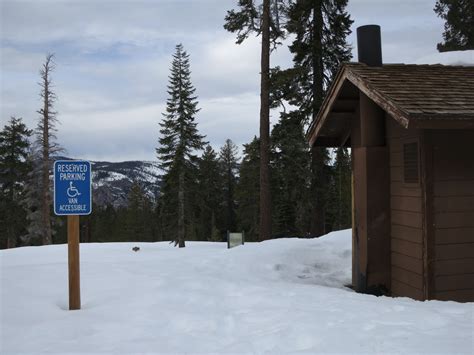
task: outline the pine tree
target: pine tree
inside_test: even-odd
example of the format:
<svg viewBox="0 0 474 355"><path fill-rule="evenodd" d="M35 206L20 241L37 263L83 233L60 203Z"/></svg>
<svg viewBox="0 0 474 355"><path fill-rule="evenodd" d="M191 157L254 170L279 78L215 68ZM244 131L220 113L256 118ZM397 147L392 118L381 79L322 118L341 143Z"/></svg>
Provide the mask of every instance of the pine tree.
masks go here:
<svg viewBox="0 0 474 355"><path fill-rule="evenodd" d="M261 73L260 102L260 205L260 228L259 235L262 240L271 238L272 234L271 227L272 223L271 218L270 151L270 55L271 45L276 46L280 38L284 37L284 32L280 24L279 13L284 9L284 1L277 0L273 0L273 8L270 0L263 0L262 6L256 6L254 0L239 0L238 4L241 11L235 12L234 10L228 11L225 22L224 28L231 32L237 32L237 44L242 43L252 32L262 36L261 47Z"/></svg>
<svg viewBox="0 0 474 355"><path fill-rule="evenodd" d="M296 77L295 79L298 84L298 90L294 95L300 109L305 115L307 120L316 116L324 98L325 91L329 86L341 63L351 59L351 49L345 38L351 33L350 28L352 21L345 9L349 0L297 0L289 8L288 15L287 30L296 36L289 48L293 56L294 68L293 72Z"/></svg>
<svg viewBox="0 0 474 355"><path fill-rule="evenodd" d="M237 213L238 227L245 232L246 240L251 241L256 241L260 240L259 233L259 193L260 187L259 182L260 152L259 148L260 144L258 137L256 137L248 144L244 144L244 148L242 161L240 165L239 176L239 180L236 189Z"/></svg>
<svg viewBox="0 0 474 355"><path fill-rule="evenodd" d="M195 185L198 158L196 152L203 149L205 144L204 137L198 133L195 115L199 112L197 98L194 94L195 90L190 79L190 69L189 56L184 50L180 43L176 48L171 67L171 73L169 77L167 108L163 119L160 123L161 128L160 133L159 146L156 151L161 163L161 167L165 172L163 179L162 197L166 203L162 204L163 208L163 217L169 222L166 228L174 237L175 244L185 248L186 235L190 235L191 230L186 231L186 224L190 226L194 223L193 218L194 214L192 196Z"/></svg>
<svg viewBox="0 0 474 355"><path fill-rule="evenodd" d="M329 187L330 174L326 173L331 169L328 169L329 159L329 153L327 149L322 147L312 147L311 152L311 172L312 174L310 194L311 198L310 203L311 215L310 219L311 223L310 232L311 236L320 236L330 231L326 229L327 222L326 220L327 200L327 191Z"/></svg>
<svg viewBox="0 0 474 355"><path fill-rule="evenodd" d="M17 246L20 236L25 234L26 218L26 212L24 207L25 193L25 186L28 174L31 168L27 158L30 144L29 139L32 133L23 122L21 118L11 117L10 121L4 127L0 134L0 194L1 198L0 205L0 248L11 248Z"/></svg>
<svg viewBox="0 0 474 355"><path fill-rule="evenodd" d="M127 223L128 209L124 206L120 206L122 207L115 208L114 218L112 227L113 231L112 238L113 236L113 241L125 242L130 241L129 231L127 227Z"/></svg>
<svg viewBox="0 0 474 355"><path fill-rule="evenodd" d="M164 224L163 211L164 210L163 205L162 206L163 200L159 196L163 196L159 191L156 197L156 202L154 208L153 214L155 222L156 229L154 237L154 241L163 241L165 238ZM161 182L160 185L162 185Z"/></svg>
<svg viewBox="0 0 474 355"><path fill-rule="evenodd" d="M216 226L216 222L215 213L212 213L211 220L211 232L210 236L209 241L218 242L222 241L223 239L222 234Z"/></svg>
<svg viewBox="0 0 474 355"><path fill-rule="evenodd" d="M345 10L348 0L297 0L289 8L287 30L296 36L289 48L293 54L294 67L291 71L292 76L289 80L295 82L291 87L298 88L292 95L292 103L297 105L301 113L306 117L304 121L314 120L322 103L326 90L341 63L351 58L350 49L346 42L346 36L350 34L350 26L353 22ZM311 234L317 236L325 233L325 223L326 196L329 178L327 174L329 158L327 149L319 147L313 147L311 168L312 174L311 201L312 207Z"/></svg>
<svg viewBox="0 0 474 355"><path fill-rule="evenodd" d="M144 228L145 230L144 241L151 242L155 242L157 239L157 225L156 221L154 217L154 206L153 202L150 197L144 194L142 209Z"/></svg>
<svg viewBox="0 0 474 355"><path fill-rule="evenodd" d="M474 2L471 0L437 0L434 10L438 16L445 20L443 38L444 42L436 44L439 52L462 50L470 50L474 49Z"/></svg>
<svg viewBox="0 0 474 355"><path fill-rule="evenodd" d="M136 181L135 181L132 186L128 195L128 205L126 211L127 216L126 221L126 229L128 237L127 240L132 241L152 241L152 229L153 225L152 216L152 208L151 203L142 186Z"/></svg>
<svg viewBox="0 0 474 355"><path fill-rule="evenodd" d="M300 116L295 112L288 114L282 113L279 121L274 127L272 131L272 150L273 154L272 165L273 169L272 172L274 191L274 198L273 203L274 207L274 226L275 234L282 236L301 235L306 235L309 230L309 226L307 222L308 216L307 210L310 181L310 156L308 146L305 138L303 124Z"/></svg>
<svg viewBox="0 0 474 355"><path fill-rule="evenodd" d="M81 237L81 242L90 243L94 242L98 242L98 235L96 230L100 213L97 213L97 210L102 208L93 202L92 209L95 212L83 217L80 219ZM65 223L65 239L67 243L67 223ZM58 234L61 234L57 232L55 237L55 241L59 240Z"/></svg>
<svg viewBox="0 0 474 355"><path fill-rule="evenodd" d="M225 20L224 28L228 31L233 33L237 33L237 44L241 44L253 33L258 36L262 35L264 30L263 19L265 11L268 11L269 33L269 42L274 49L282 42L280 42L285 36L284 21L284 17L288 1L284 0L259 1L251 0L238 0L239 11L232 10L228 11ZM266 10L265 7L269 8Z"/></svg>
<svg viewBox="0 0 474 355"><path fill-rule="evenodd" d="M333 218L331 230L339 230L349 228L352 222L351 189L351 157L346 147L340 147L335 150L335 160L333 168L333 177L329 197L330 203L328 207Z"/></svg>
<svg viewBox="0 0 474 355"><path fill-rule="evenodd" d="M143 241L145 232L144 229L144 225L142 220L142 216L144 200L144 194L142 189L138 182L134 181L127 197L127 218L126 222L127 226L127 232L130 241Z"/></svg>
<svg viewBox="0 0 474 355"><path fill-rule="evenodd" d="M216 153L211 146L207 145L199 162L198 186L199 196L199 225L198 240L204 240L221 241L222 237L217 225L217 220L221 213L221 205L223 198L223 189L222 178L220 174L219 163Z"/></svg>
<svg viewBox="0 0 474 355"><path fill-rule="evenodd" d="M27 181L25 189L25 200L24 204L27 212L27 232L23 237L23 244L28 245L39 245L43 244L43 239L44 235L43 230L43 221L41 205L42 205L42 200L41 196L42 192L42 167L43 167L40 147L38 147L38 142L33 142L27 158L28 164L32 167L27 177Z"/></svg>
<svg viewBox="0 0 474 355"><path fill-rule="evenodd" d="M51 211L52 201L50 179L51 157L62 150L56 142L56 133L57 114L54 110L54 104L57 98L53 91L53 87L51 75L55 68L54 58L54 54L48 54L44 62L40 71L40 80L39 84L41 88L40 97L43 99L42 108L36 111L41 115L36 130L36 141L41 157L41 162L40 171L41 181L39 185L41 190L40 196L41 200L40 212L41 214L41 223L40 232L42 236L42 242L44 245L52 243L52 230Z"/></svg>
<svg viewBox="0 0 474 355"><path fill-rule="evenodd" d="M226 231L236 231L236 217L235 194L235 188L237 183L238 165L238 147L229 139L227 139L224 146L220 149L219 159L223 184L224 202L224 227Z"/></svg>
<svg viewBox="0 0 474 355"><path fill-rule="evenodd" d="M263 4L262 25L261 65L261 83L260 96L261 100L260 111L260 220L259 235L262 241L271 238L272 234L271 225L271 202L270 169L270 137L270 81L269 77L270 69L270 0L264 0Z"/></svg>
<svg viewBox="0 0 474 355"><path fill-rule="evenodd" d="M94 208L93 210L96 217L96 225L92 228L94 228L94 239L98 242L109 242L117 240L115 235L116 217L117 211L110 205L106 205L108 206Z"/></svg>

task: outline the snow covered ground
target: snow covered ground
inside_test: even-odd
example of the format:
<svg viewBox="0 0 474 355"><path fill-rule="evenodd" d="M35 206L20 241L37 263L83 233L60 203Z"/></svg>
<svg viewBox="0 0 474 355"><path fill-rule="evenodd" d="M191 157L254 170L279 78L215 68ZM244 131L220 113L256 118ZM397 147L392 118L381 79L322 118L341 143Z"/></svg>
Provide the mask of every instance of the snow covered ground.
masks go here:
<svg viewBox="0 0 474 355"><path fill-rule="evenodd" d="M345 287L350 281L351 238L349 230L312 240L286 239L250 244L227 250L224 243L188 243L185 249L174 248L167 243L141 243L81 244L82 311L68 311L67 280L67 249L65 245L22 248L0 252L1 320L0 354L28 353L203 353L279 353L296 352L319 353L447 353L473 353L474 329L474 304L435 301L419 302L404 298L395 299L358 294ZM137 244L142 249L136 253L130 249Z"/></svg>

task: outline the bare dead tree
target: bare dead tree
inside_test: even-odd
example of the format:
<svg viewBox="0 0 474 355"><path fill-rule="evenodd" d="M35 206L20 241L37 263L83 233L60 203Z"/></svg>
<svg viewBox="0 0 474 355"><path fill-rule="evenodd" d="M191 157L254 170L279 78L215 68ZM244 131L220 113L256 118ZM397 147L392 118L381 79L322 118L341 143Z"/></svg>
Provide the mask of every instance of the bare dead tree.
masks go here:
<svg viewBox="0 0 474 355"><path fill-rule="evenodd" d="M58 153L62 150L56 142L56 135L57 113L54 109L54 104L57 99L57 97L53 90L51 75L55 68L54 54L47 54L44 62L40 70L40 82L38 83L41 89L40 94L42 101L42 108L37 111L40 115L39 121L36 130L36 143L40 150L41 159L39 172L40 184L40 199L41 223L40 230L42 237L42 242L44 245L52 243L51 210L52 201L50 180L51 156Z"/></svg>

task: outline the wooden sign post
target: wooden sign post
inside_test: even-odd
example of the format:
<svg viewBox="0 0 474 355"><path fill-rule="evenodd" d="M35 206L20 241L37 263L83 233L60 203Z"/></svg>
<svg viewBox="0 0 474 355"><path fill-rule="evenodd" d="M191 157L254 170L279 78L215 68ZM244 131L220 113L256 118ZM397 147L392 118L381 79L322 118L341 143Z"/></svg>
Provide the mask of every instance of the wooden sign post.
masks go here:
<svg viewBox="0 0 474 355"><path fill-rule="evenodd" d="M68 244L68 267L69 289L69 310L77 310L81 308L80 291L80 263L79 244L80 240L79 229L79 222L80 218L79 215L69 215L67 218Z"/></svg>
<svg viewBox="0 0 474 355"><path fill-rule="evenodd" d="M80 234L80 215L89 215L92 211L91 176L91 164L87 161L75 161L59 160L54 162L54 210L55 214L60 216L67 215L68 249L68 269L69 291L69 310L78 310L81 308L80 285L80 258L79 254Z"/></svg>

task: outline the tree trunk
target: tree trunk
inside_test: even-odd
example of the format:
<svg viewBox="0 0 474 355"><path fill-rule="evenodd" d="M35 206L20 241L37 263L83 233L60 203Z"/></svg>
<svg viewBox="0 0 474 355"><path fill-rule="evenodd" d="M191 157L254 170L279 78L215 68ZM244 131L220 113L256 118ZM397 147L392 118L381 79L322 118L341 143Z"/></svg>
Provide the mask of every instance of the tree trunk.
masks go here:
<svg viewBox="0 0 474 355"><path fill-rule="evenodd" d="M49 61L47 61L45 65L45 72L43 78L42 77L44 87L43 126L42 166L42 206L41 210L42 216L42 239L43 245L47 245L52 244L51 219L50 217L51 199L49 181L49 149L50 151L49 142L49 109L50 105L49 100L50 95L49 88Z"/></svg>
<svg viewBox="0 0 474 355"><path fill-rule="evenodd" d="M7 227L7 243L6 248L8 249L10 248L14 248L18 245L16 245L17 236L15 235L15 231L13 225L13 224Z"/></svg>
<svg viewBox="0 0 474 355"><path fill-rule="evenodd" d="M319 236L324 234L325 230L324 205L324 192L326 188L324 178L324 154L325 148L321 147L312 147L311 162L312 171L311 188L311 202L312 207L311 214L311 223L310 232L312 236ZM323 27L322 6L322 0L314 0L313 14L312 39L312 57L313 85L312 89L313 93L312 119L314 123L316 117L323 100L323 91L324 85L322 55L322 31Z"/></svg>
<svg viewBox="0 0 474 355"><path fill-rule="evenodd" d="M178 244L179 248L185 247L185 231L184 210L184 203L185 205L184 196L184 171L181 171L179 174L178 198Z"/></svg>
<svg viewBox="0 0 474 355"><path fill-rule="evenodd" d="M323 92L324 90L323 74L322 41L323 19L322 12L322 0L314 0L313 15L312 43L313 87L313 101L312 114L313 122L316 117L324 98Z"/></svg>
<svg viewBox="0 0 474 355"><path fill-rule="evenodd" d="M271 204L269 160L269 118L270 114L269 110L269 91L270 87L269 78L270 56L270 0L263 0L262 32L261 63L261 88L260 97L261 101L260 114L260 225L259 236L260 240L265 240L271 238Z"/></svg>
<svg viewBox="0 0 474 355"><path fill-rule="evenodd" d="M7 207L6 216L6 224L7 228L6 232L7 236L7 243L6 247L7 249L16 247L16 243L17 237L15 227L19 225L16 221L18 216L16 214L20 213L17 208L13 208L15 207L17 201L16 201L14 189L14 185L10 186L9 199L8 203L11 205ZM12 143L11 147L12 152L9 158L13 162L15 158L13 151L14 144Z"/></svg>

